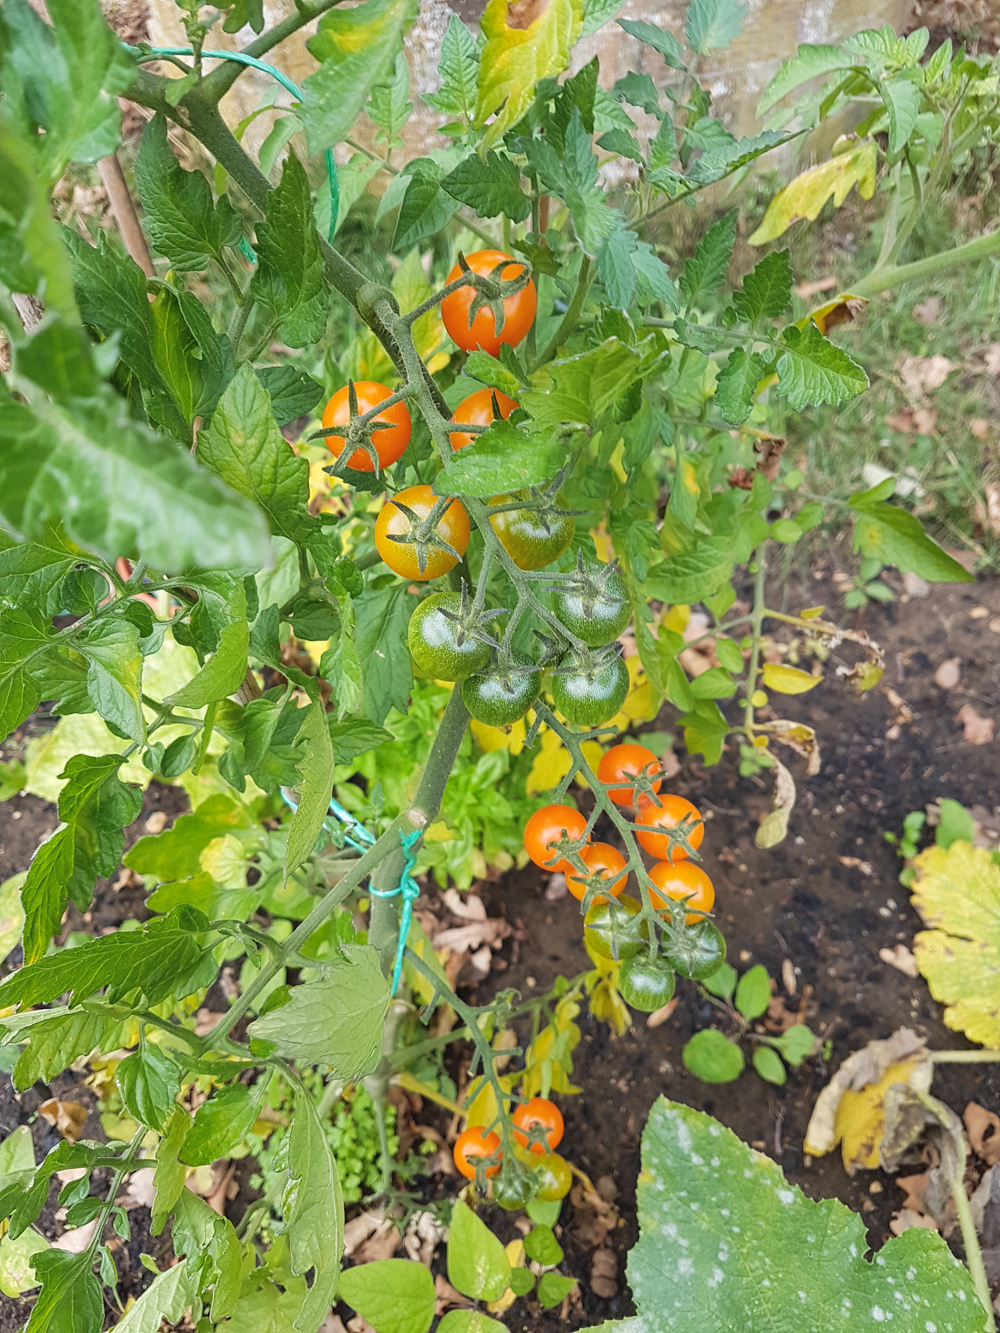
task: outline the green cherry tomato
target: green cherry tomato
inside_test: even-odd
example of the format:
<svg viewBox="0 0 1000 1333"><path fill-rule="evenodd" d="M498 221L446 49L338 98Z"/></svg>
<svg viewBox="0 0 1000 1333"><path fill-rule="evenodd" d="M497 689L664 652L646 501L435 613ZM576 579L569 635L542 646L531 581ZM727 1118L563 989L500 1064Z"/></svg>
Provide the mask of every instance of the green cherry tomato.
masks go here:
<svg viewBox="0 0 1000 1333"><path fill-rule="evenodd" d="M579 660L568 654L563 659L558 672L553 674L551 686L553 700L557 709L572 723L589 728L598 726L610 720L621 710L629 691L630 679L625 662L618 656L587 660Z"/></svg>
<svg viewBox="0 0 1000 1333"><path fill-rule="evenodd" d="M557 505L542 509L515 509L491 515L490 522L507 553L519 569L529 571L540 569L558 559L571 545L575 532L575 519ZM529 498L526 492L520 491L516 493L494 496L490 502L492 506Z"/></svg>
<svg viewBox="0 0 1000 1333"><path fill-rule="evenodd" d="M507 666L498 664L486 671L471 676L462 683L462 694L466 707L473 718L487 725L500 728L508 727L522 718L538 697L539 670L526 657L513 653L513 662Z"/></svg>
<svg viewBox="0 0 1000 1333"><path fill-rule="evenodd" d="M534 1196L536 1184L533 1173L517 1161L508 1159L504 1164L500 1174L491 1183L491 1192L494 1202L506 1210L515 1211L521 1208Z"/></svg>
<svg viewBox="0 0 1000 1333"><path fill-rule="evenodd" d="M491 646L474 633L468 617L468 605L464 608L461 593L448 591L434 594L421 601L411 615L408 628L408 646L413 659L423 672L437 680L458 681L484 669L490 660Z"/></svg>
<svg viewBox="0 0 1000 1333"><path fill-rule="evenodd" d="M635 955L646 947L644 940L627 931L628 920L639 913L640 905L633 897L624 894L616 899L605 899L589 909L584 919L584 934L585 942L592 952L602 957L623 960Z"/></svg>
<svg viewBox="0 0 1000 1333"><path fill-rule="evenodd" d="M663 946L665 961L680 975L690 979L701 980L715 973L726 959L726 945L723 937L716 926L709 920L703 920L664 937Z"/></svg>
<svg viewBox="0 0 1000 1333"><path fill-rule="evenodd" d="M568 577L553 589L552 603L556 616L571 633L593 648L611 643L622 634L631 619L632 609L625 583L615 566L606 566L595 572L584 569L581 558L576 574Z"/></svg>
<svg viewBox="0 0 1000 1333"><path fill-rule="evenodd" d="M540 1156L533 1154L529 1164L534 1170L535 1198L543 1202L557 1201L565 1197L572 1185L572 1171L567 1160L555 1152Z"/></svg>
<svg viewBox="0 0 1000 1333"><path fill-rule="evenodd" d="M630 1006L643 1012L651 1013L667 1004L673 996L675 987L675 977L674 972L647 957L637 957L628 958L621 967L618 984L622 996Z"/></svg>

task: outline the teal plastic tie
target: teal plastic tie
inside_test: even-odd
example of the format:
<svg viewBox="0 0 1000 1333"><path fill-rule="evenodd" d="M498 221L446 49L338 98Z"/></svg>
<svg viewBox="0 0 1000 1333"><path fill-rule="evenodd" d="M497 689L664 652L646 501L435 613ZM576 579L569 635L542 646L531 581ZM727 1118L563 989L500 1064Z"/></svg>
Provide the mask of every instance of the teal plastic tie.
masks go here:
<svg viewBox="0 0 1000 1333"><path fill-rule="evenodd" d="M421 835L421 831L417 830L409 834L404 834L400 830L400 839L405 859L398 886L390 890L369 889L372 896L386 898L401 895L402 901L396 954L392 978L391 995L395 996L401 977L405 950L412 918L413 904L420 896L420 889L411 873L417 859L413 847Z"/></svg>
<svg viewBox="0 0 1000 1333"><path fill-rule="evenodd" d="M224 59L257 69L275 79L301 103L304 99L304 93L296 84L277 68L252 56L243 53L220 50L202 50L203 57ZM329 186L331 212L327 240L332 241L336 230L340 198L339 181L332 149L328 147L324 154ZM150 47L148 54L135 47L126 47L132 54L139 53L141 58L147 60L169 55L191 56L195 53L191 47ZM240 239L239 249L251 263L256 263L256 256L244 237Z"/></svg>

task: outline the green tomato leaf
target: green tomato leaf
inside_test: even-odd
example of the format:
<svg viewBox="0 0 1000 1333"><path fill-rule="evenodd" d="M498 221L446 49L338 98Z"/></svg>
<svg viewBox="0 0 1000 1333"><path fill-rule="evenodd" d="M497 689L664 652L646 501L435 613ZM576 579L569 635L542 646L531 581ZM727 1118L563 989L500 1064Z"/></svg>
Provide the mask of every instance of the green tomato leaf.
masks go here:
<svg viewBox="0 0 1000 1333"><path fill-rule="evenodd" d="M377 951L369 945L346 945L341 946L343 960L328 969L321 980L293 987L288 1003L256 1019L249 1029L251 1037L276 1043L279 1052L304 1064L328 1064L336 1076L350 1082L373 1071L381 1055L382 1029L389 1001L388 984L381 971Z"/></svg>
<svg viewBox="0 0 1000 1333"><path fill-rule="evenodd" d="M286 1219L292 1273L302 1276L313 1270L313 1280L296 1322L302 1330L318 1328L329 1311L338 1283L344 1236L344 1206L337 1166L312 1097L307 1094L297 1097L289 1135L288 1159L289 1187L285 1197L291 1200L291 1210ZM309 988L301 985L296 991Z"/></svg>
<svg viewBox="0 0 1000 1333"><path fill-rule="evenodd" d="M734 348L718 375L715 396L715 403L725 420L734 425L741 425L750 414L755 402L757 387L765 372L767 364L765 357L759 352L749 352L744 348Z"/></svg>
<svg viewBox="0 0 1000 1333"><path fill-rule="evenodd" d="M694 254L686 263L679 281L680 290L689 307L697 307L700 300L714 293L722 284L725 278L735 242L737 213L735 209L725 214L712 226L699 243Z"/></svg>
<svg viewBox="0 0 1000 1333"><path fill-rule="evenodd" d="M213 1096L199 1106L181 1147L178 1160L189 1166L207 1165L221 1158L230 1156L233 1150L242 1144L256 1121L260 1105L261 1097L242 1084L235 1083L217 1090Z"/></svg>
<svg viewBox="0 0 1000 1333"><path fill-rule="evenodd" d="M696 1033L682 1049L682 1059L686 1068L699 1079L711 1083L728 1083L738 1079L745 1066L743 1053L739 1046L732 1042L715 1029L709 1028Z"/></svg>
<svg viewBox="0 0 1000 1333"><path fill-rule="evenodd" d="M88 662L87 690L97 712L115 729L140 744L145 740L145 723L141 702L142 658L138 644L139 634L136 625L121 617L101 619L73 643Z"/></svg>
<svg viewBox="0 0 1000 1333"><path fill-rule="evenodd" d="M729 580L733 564L732 540L726 535L699 539L691 551L678 554L654 568L644 584L647 596L672 603L692 604L716 592L723 583Z"/></svg>
<svg viewBox="0 0 1000 1333"><path fill-rule="evenodd" d="M866 1330L882 1324L923 1332L928 1323L955 1333L981 1333L985 1320L968 1273L937 1233L915 1228L887 1242L870 1262L863 1220L837 1200L812 1201L787 1181L774 1161L754 1151L709 1116L661 1098L655 1103L643 1135L642 1166L637 1193L641 1238L628 1257L628 1279L638 1312L635 1317L598 1326L600 1333L639 1333L653 1321L662 1333L689 1333L694 1323L702 1333L766 1333L797 1328ZM790 1239L777 1252L767 1239L779 1232Z"/></svg>
<svg viewBox="0 0 1000 1333"><path fill-rule="evenodd" d="M343 140L359 115L373 85L387 77L402 46L404 34L416 17L417 7L413 0L368 0L350 9L339 8L329 11L320 18L317 33L307 44L310 52L321 63L319 69L304 81L305 98L298 112L305 125L310 153L317 154Z"/></svg>
<svg viewBox="0 0 1000 1333"><path fill-rule="evenodd" d="M661 54L669 67L680 70L686 68L683 53L683 48L671 32L644 20L623 19L618 21L620 27L629 34Z"/></svg>
<svg viewBox="0 0 1000 1333"><path fill-rule="evenodd" d="M168 143L166 117L159 113L145 126L135 167L137 187L143 211L143 222L155 251L167 257L178 271L194 271L206 269L210 258L221 262L224 247L237 245L242 237L242 219L224 195L214 203L211 188L203 172L182 170Z"/></svg>
<svg viewBox="0 0 1000 1333"><path fill-rule="evenodd" d="M502 1243L462 1200L457 1200L453 1211L447 1251L448 1279L457 1290L475 1300L498 1300L509 1285L511 1268Z"/></svg>
<svg viewBox="0 0 1000 1333"><path fill-rule="evenodd" d="M264 296L263 282L267 289L269 303L275 278L280 289L280 299L276 304L281 336L290 347L302 347L319 341L325 330L328 312L328 291L319 235L314 222L312 200L305 169L293 151L286 156L280 184L268 194L266 218L257 225L256 235L259 263L251 283L251 292ZM345 13L358 14L363 6Z"/></svg>
<svg viewBox="0 0 1000 1333"><path fill-rule="evenodd" d="M462 449L452 454L434 480L433 487L435 494L460 496L464 494L485 498L544 484L552 480L565 460L565 451L558 444L546 444L504 420L496 422Z"/></svg>
<svg viewBox="0 0 1000 1333"><path fill-rule="evenodd" d="M785 329L782 336L788 348L778 356L777 369L779 380L776 388L794 410L801 411L807 406L828 403L833 405L857 396L868 387L868 378L864 370L842 349L824 337L813 322L809 322L803 330L794 325Z"/></svg>
<svg viewBox="0 0 1000 1333"><path fill-rule="evenodd" d="M23 1091L39 1080L49 1081L80 1058L96 1051L106 1052L120 1048L124 1040L123 1023L102 1014L83 1011L73 1011L54 1015L50 1010L31 1015L42 1020L31 1024L30 1039L24 1046L11 1073L12 1082L18 1091ZM9 1035L3 1040L18 1040L19 1032L11 1029L15 1020L8 1020L4 1025Z"/></svg>
<svg viewBox="0 0 1000 1333"><path fill-rule="evenodd" d="M780 317L787 309L790 301L793 282L793 274L788 249L770 253L761 260L743 282L742 288L734 294L733 304L739 317L746 323L753 324L759 319Z"/></svg>
<svg viewBox="0 0 1000 1333"><path fill-rule="evenodd" d="M427 1333L433 1320L435 1309L435 1287L430 1271L422 1264L403 1259L389 1259L357 1265L342 1272L338 1290L339 1297L352 1307L379 1333Z"/></svg>
<svg viewBox="0 0 1000 1333"><path fill-rule="evenodd" d="M199 1286L198 1273L187 1266L189 1260L185 1259L158 1275L128 1309L122 1318L115 1326L117 1333L158 1333L165 1319L170 1324L179 1324L188 1308L194 1307L197 1301Z"/></svg>
<svg viewBox="0 0 1000 1333"><path fill-rule="evenodd" d="M520 394L520 401L541 431L556 431L570 423L592 428L632 384L652 373L661 362L662 351L655 338L648 338L634 348L615 337L610 337L599 346L573 356L556 359L540 369L532 378L532 388Z"/></svg>
<svg viewBox="0 0 1000 1333"><path fill-rule="evenodd" d="M311 855L327 815L333 783L334 755L327 718L321 700L310 703L300 732L304 740L303 756L298 765L301 778L295 788L299 801L289 833L284 866L285 881Z"/></svg>
<svg viewBox="0 0 1000 1333"><path fill-rule="evenodd" d="M436 93L423 94L423 100L440 113L457 118L466 125L473 119L477 98L477 84L479 68L479 54L476 41L466 24L453 12L444 34L437 70L442 82Z"/></svg>
<svg viewBox="0 0 1000 1333"><path fill-rule="evenodd" d="M441 180L441 187L455 199L471 207L480 217L491 218L504 214L514 223L523 222L530 214L530 196L522 190L520 174L515 164L508 158L490 150L481 158L474 152Z"/></svg>
<svg viewBox="0 0 1000 1333"><path fill-rule="evenodd" d="M892 154L898 154L907 143L915 127L923 100L922 90L915 81L903 73L891 79L879 82L878 87L889 113L889 149Z"/></svg>
<svg viewBox="0 0 1000 1333"><path fill-rule="evenodd" d="M182 1193L188 1169L179 1160L179 1153L191 1123L191 1118L184 1106L176 1106L168 1119L156 1150L156 1162L154 1170L155 1197L152 1207L151 1232L154 1236L161 1234L169 1217Z"/></svg>
<svg viewBox="0 0 1000 1333"><path fill-rule="evenodd" d="M804 84L827 74L861 65L862 61L843 48L830 45L803 44L799 46L796 56L784 60L762 95L758 107L758 114L763 116L788 94Z"/></svg>
<svg viewBox="0 0 1000 1333"><path fill-rule="evenodd" d="M104 1309L101 1284L91 1271L93 1258L89 1250L79 1254L72 1254L54 1248L38 1251L31 1262L43 1287L32 1309L29 1325L31 1333L99 1333L103 1323Z"/></svg>
<svg viewBox="0 0 1000 1333"><path fill-rule="evenodd" d="M74 297L68 257L60 241L60 230L51 213L48 190L38 167L35 151L38 136L34 126L17 124L6 99L0 112L0 173L2 209L0 220L0 278L11 290L42 296L47 307L75 323L79 317Z"/></svg>
<svg viewBox="0 0 1000 1333"><path fill-rule="evenodd" d="M719 180L753 162L787 140L788 136L776 131L767 130L758 135L733 141L727 141L717 146L708 148L690 165L687 175L689 181L706 184Z"/></svg>
<svg viewBox="0 0 1000 1333"><path fill-rule="evenodd" d="M180 1089L179 1073L177 1065L152 1044L144 1044L140 1049L120 1062L115 1077L127 1112L142 1125L157 1130L162 1129L164 1122L170 1114Z"/></svg>
<svg viewBox="0 0 1000 1333"><path fill-rule="evenodd" d="M770 978L765 967L759 964L750 969L741 977L736 989L735 1004L738 1011L749 1021L756 1019L766 1012L771 996Z"/></svg>
<svg viewBox="0 0 1000 1333"><path fill-rule="evenodd" d="M695 699L706 699L729 698L736 693L736 683L725 668L720 666L709 669L690 681L690 687L691 693Z"/></svg>
<svg viewBox="0 0 1000 1333"><path fill-rule="evenodd" d="M498 389L509 396L516 399L524 386L516 374L497 359L482 350L478 349L470 353L463 368L463 373L490 387Z"/></svg>
<svg viewBox="0 0 1000 1333"><path fill-rule="evenodd" d="M392 707L403 714L407 711L412 683L412 666L406 642L406 633L414 602L403 585L395 584L367 591L354 602L356 625L356 650L363 690L362 709L368 719L381 727Z"/></svg>
<svg viewBox="0 0 1000 1333"><path fill-rule="evenodd" d="M690 0L685 18L685 31L689 45L694 51L704 54L710 51L725 49L741 34L749 5L743 0Z"/></svg>
<svg viewBox="0 0 1000 1333"><path fill-rule="evenodd" d="M918 519L906 510L885 502L885 492L882 486L850 496L849 503L857 512L854 533L854 550L885 565L894 565L902 572L913 572L931 582L972 582L974 577L927 535Z"/></svg>
<svg viewBox="0 0 1000 1333"><path fill-rule="evenodd" d="M331 740L333 747L335 764L341 765L349 763L363 754L393 740L392 734L380 726L365 718L352 718L337 722L328 717Z"/></svg>
<svg viewBox="0 0 1000 1333"><path fill-rule="evenodd" d="M171 995L183 996L203 952L198 936L209 928L203 914L189 907L182 907L133 931L119 932L89 940L78 947L42 958L7 977L0 985L0 1007L17 1004L25 1008L54 1000L65 992L71 992L70 1005L83 1001L103 986L109 988L109 1000L139 988L151 1006Z"/></svg>
<svg viewBox="0 0 1000 1333"><path fill-rule="evenodd" d="M268 395L275 420L279 426L285 425L299 417L310 413L322 397L323 388L312 376L290 364L278 366L256 367L255 373Z"/></svg>
<svg viewBox="0 0 1000 1333"><path fill-rule="evenodd" d="M584 0L583 22L579 38L583 38L593 34L614 18L622 8L623 0Z"/></svg>

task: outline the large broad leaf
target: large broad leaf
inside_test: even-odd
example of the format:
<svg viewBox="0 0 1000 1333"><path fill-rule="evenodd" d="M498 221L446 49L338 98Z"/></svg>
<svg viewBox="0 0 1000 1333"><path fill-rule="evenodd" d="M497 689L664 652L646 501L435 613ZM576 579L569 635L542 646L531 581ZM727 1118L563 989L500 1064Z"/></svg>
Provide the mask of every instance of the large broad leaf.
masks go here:
<svg viewBox="0 0 1000 1333"><path fill-rule="evenodd" d="M289 364L279 366L257 367L255 372L269 396L273 414L279 426L284 425L298 417L309 413L319 401L323 392L322 386L307 373Z"/></svg>
<svg viewBox="0 0 1000 1333"><path fill-rule="evenodd" d="M903 508L886 502L894 487L893 479L876 487L850 497L850 504L856 511L854 549L887 565L894 565L902 572L912 572L930 582L972 582L975 578L929 537L916 517Z"/></svg>
<svg viewBox="0 0 1000 1333"><path fill-rule="evenodd" d="M948 848L933 846L916 857L912 903L929 929L916 934L914 948L919 969L928 982L933 998L946 1005L943 1019L948 1026L965 1034L969 1039L995 1049L1000 1048L1000 942L996 925L1000 912L1000 869L988 851L958 840Z"/></svg>
<svg viewBox="0 0 1000 1333"><path fill-rule="evenodd" d="M327 719L322 703L317 700L311 704L301 728L303 756L298 766L301 777L295 789L298 795L298 804L288 837L284 870L286 878L302 865L312 852L328 810L333 785L334 753Z"/></svg>
<svg viewBox="0 0 1000 1333"><path fill-rule="evenodd" d="M291 1203L291 1211L286 1221L292 1273L304 1275L313 1270L312 1284L294 1325L298 1333L313 1333L326 1318L337 1286L344 1240L344 1206L338 1171L314 1101L307 1093L297 1099L289 1135L288 1160L289 1187L285 1196Z"/></svg>
<svg viewBox="0 0 1000 1333"><path fill-rule="evenodd" d="M136 181L143 208L143 222L155 250L167 257L177 270L200 270L206 268L209 258L221 260L223 247L237 245L242 235L242 220L224 195L214 204L211 188L205 176L200 171L187 171L181 168L168 143L166 118L158 113L144 130L136 167Z"/></svg>
<svg viewBox="0 0 1000 1333"><path fill-rule="evenodd" d="M529 436L506 421L498 421L462 449L453 454L435 479L433 487L435 494L486 497L542 484L552 480L565 460L565 453L558 445L546 444L539 438Z"/></svg>
<svg viewBox="0 0 1000 1333"><path fill-rule="evenodd" d="M132 64L105 21L98 0L54 0L48 7L51 25L41 20L26 0L9 0L4 6L4 18L11 42L5 53L4 89L13 104L25 108L28 116L45 130L39 145L39 160L49 185L56 183L70 161L93 162L112 153L119 145L121 119L116 94L127 88L132 76Z"/></svg>
<svg viewBox="0 0 1000 1333"><path fill-rule="evenodd" d="M252 280L252 292L272 307L279 320L279 330L286 343L293 347L302 347L317 342L324 332L328 311L328 292L319 235L314 222L312 200L305 170L295 153L290 152L286 158L280 184L268 194L266 218L257 225L256 238L260 262Z"/></svg>
<svg viewBox="0 0 1000 1333"><path fill-rule="evenodd" d="M156 568L168 572L185 568L258 569L270 561L270 543L261 511L196 464L184 446L129 419L124 402L109 390L99 398L76 404L71 411L56 403L38 402L34 409L15 402L0 403L0 518L11 531L29 540L38 540L60 519L70 539L112 561L120 555L139 556Z"/></svg>
<svg viewBox="0 0 1000 1333"><path fill-rule="evenodd" d="M254 1038L275 1042L279 1052L301 1063L329 1065L335 1076L349 1082L373 1071L381 1056L382 1028L389 1001L388 984L380 969L378 952L371 945L343 945L344 961L328 969L321 980L294 987L288 1002L257 1019L248 1029Z"/></svg>
<svg viewBox="0 0 1000 1333"><path fill-rule="evenodd" d="M80 1254L72 1254L53 1248L37 1253L32 1262L42 1286L26 1328L26 1333L99 1333L103 1322L104 1308L101 1285L92 1271L93 1257L89 1249Z"/></svg>
<svg viewBox="0 0 1000 1333"><path fill-rule="evenodd" d="M346 1270L341 1276L338 1295L381 1333L427 1333L435 1314L435 1286L430 1271L421 1264L406 1260L388 1259L359 1265Z"/></svg>
<svg viewBox="0 0 1000 1333"><path fill-rule="evenodd" d="M733 565L733 546L731 538L724 536L701 538L692 551L673 556L653 569L645 585L646 595L671 603L695 603L712 594L730 577Z"/></svg>
<svg viewBox="0 0 1000 1333"><path fill-rule="evenodd" d="M868 375L845 351L822 335L815 323L809 322L802 330L795 324L785 329L783 337L787 349L778 356L777 365L778 379L777 392L786 398L793 409L800 412L809 405L834 404L857 396L868 387Z"/></svg>
<svg viewBox="0 0 1000 1333"><path fill-rule="evenodd" d="M447 1255L449 1281L459 1290L477 1300L498 1300L510 1283L510 1265L502 1243L463 1201L459 1200L455 1205L452 1216Z"/></svg>
<svg viewBox="0 0 1000 1333"><path fill-rule="evenodd" d="M524 221L530 213L530 196L522 190L519 170L511 160L489 150L482 158L473 152L441 181L442 188L456 199L472 208L480 217L489 218L504 214L514 222Z"/></svg>
<svg viewBox="0 0 1000 1333"><path fill-rule="evenodd" d="M685 18L685 34L692 50L703 54L713 50L725 49L740 35L749 6L744 0L690 0Z"/></svg>
<svg viewBox="0 0 1000 1333"><path fill-rule="evenodd" d="M157 1276L149 1287L138 1297L115 1327L119 1333L159 1333L164 1320L174 1326L179 1326L186 1310L195 1305L199 1285L197 1273L188 1268L188 1260L185 1259Z"/></svg>
<svg viewBox="0 0 1000 1333"><path fill-rule="evenodd" d="M365 592L354 604L356 619L356 648L363 685L363 711L366 717L381 726L391 708L406 713L412 681L411 661L406 645L406 634L413 603L405 587L398 584Z"/></svg>
<svg viewBox="0 0 1000 1333"><path fill-rule="evenodd" d="M343 139L359 115L373 85L387 77L401 48L404 34L416 16L417 7L413 0L368 0L354 8L329 10L320 20L318 33L307 43L311 54L321 62L320 69L304 81L305 97L299 114L305 125L310 153L318 153Z"/></svg>
<svg viewBox="0 0 1000 1333"><path fill-rule="evenodd" d="M486 147L492 145L525 114L531 104L538 80L561 74L568 64L570 52L580 32L583 18L583 0L550 0L527 27L511 25L512 12L507 0L490 0L480 22L486 41L481 57L476 124L483 125L496 112L496 118L487 128L483 142Z"/></svg>
<svg viewBox="0 0 1000 1333"><path fill-rule="evenodd" d="M835 207L840 207L853 187L857 185L861 198L870 199L874 193L876 181L877 151L874 140L864 139L850 150L803 172L780 191L772 200L760 225L749 239L751 245L759 246L782 235L798 219L815 220L828 199L832 198Z"/></svg>
<svg viewBox="0 0 1000 1333"><path fill-rule="evenodd" d="M43 299L47 308L73 320L78 318L67 255L59 239L59 229L52 216L47 191L37 169L33 138L29 131L17 125L6 104L0 102L0 279L12 290L36 295Z"/></svg>
<svg viewBox="0 0 1000 1333"><path fill-rule="evenodd" d="M748 1148L736 1135L705 1114L661 1098L653 1106L642 1140L642 1171L637 1189L641 1238L628 1259L628 1277L638 1313L634 1317L597 1326L601 1333L640 1333L654 1327L661 1333L732 1333L801 1333L803 1329L865 1333L884 1323L909 1333L933 1329L955 1333L984 1333L985 1316L968 1273L936 1233L914 1228L883 1246L872 1262L865 1257L870 1246L860 1217L837 1200L812 1201L787 1181L774 1161Z"/></svg>
<svg viewBox="0 0 1000 1333"><path fill-rule="evenodd" d="M521 404L541 430L555 430L566 425L594 426L627 388L650 372L662 353L651 338L634 348L612 336L596 348L549 363L534 376L532 388L521 395Z"/></svg>
<svg viewBox="0 0 1000 1333"><path fill-rule="evenodd" d="M830 45L802 44L798 49L796 56L784 60L762 95L758 108L759 115L764 115L789 93L814 79L836 71L846 70L862 63L858 58L842 48Z"/></svg>

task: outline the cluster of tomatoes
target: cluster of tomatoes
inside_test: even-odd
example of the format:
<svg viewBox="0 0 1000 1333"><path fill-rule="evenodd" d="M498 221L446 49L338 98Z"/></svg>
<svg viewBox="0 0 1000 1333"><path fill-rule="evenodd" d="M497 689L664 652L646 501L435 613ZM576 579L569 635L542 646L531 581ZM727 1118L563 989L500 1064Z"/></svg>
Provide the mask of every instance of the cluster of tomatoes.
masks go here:
<svg viewBox="0 0 1000 1333"><path fill-rule="evenodd" d="M675 947L669 899L687 906L686 925L718 934L706 919L715 902L714 884L704 870L690 858L703 841L704 823L701 813L689 800L674 794L660 794L659 762L653 752L638 743L621 743L610 748L600 760L596 774L616 806L635 807L636 836L641 847L657 859L648 872L652 908L665 913L663 960L659 957L645 934L629 932L627 918L639 915L640 903L624 894L628 876L625 857L614 845L590 839L587 818L573 806L552 804L534 813L525 826L524 842L531 860L542 869L564 873L570 893L581 902L591 890L585 921L585 939L599 955L620 959L619 988L627 1003L644 1012L653 1012L672 999L677 971L689 976L708 975L722 959L706 949L703 964L688 946Z"/></svg>
<svg viewBox="0 0 1000 1333"><path fill-rule="evenodd" d="M518 1105L511 1116L516 1157L530 1172L531 1197L544 1201L556 1201L568 1194L572 1181L571 1167L565 1159L554 1151L564 1136L564 1121L558 1107L548 1098L533 1097L526 1102ZM501 1170L503 1159L500 1136L494 1130L481 1126L469 1126L459 1136L452 1151L458 1172L467 1179L496 1177ZM495 1200L505 1207L508 1201L505 1192L494 1187ZM517 1201L511 1200L511 1206L521 1206L520 1190Z"/></svg>
<svg viewBox="0 0 1000 1333"><path fill-rule="evenodd" d="M463 697L470 714L484 724L504 728L523 718L538 696L540 672L551 662L535 662L495 640L490 629L496 613L472 604L464 591L435 593L421 602L412 615L408 633L410 652L420 669L435 679L462 682ZM588 570L580 559L576 572L553 577L552 607L560 623L583 647L553 646L551 688L554 704L569 721L587 728L602 725L620 711L629 690L629 672L613 644L629 623L632 609L624 582L614 566ZM470 539L469 514L458 499L436 496L429 485L415 485L388 499L376 518L375 545L384 563L402 577L421 583L444 575L463 559ZM511 563L522 571L537 571L557 561L572 544L576 523L558 494L533 496L523 491L492 497L489 521ZM521 289L502 299L502 322L474 286L460 286L442 299L441 314L449 335L465 350L480 348L495 356L503 342L514 346L524 338L535 317L537 297L530 277ZM381 469L399 460L409 444L412 423L405 402L398 400L370 420L365 446L355 448L347 462L352 469L374 471L373 452ZM395 394L386 385L357 381L333 394L323 414L323 427L345 427ZM499 419L508 419L518 406L515 399L488 387L469 395L450 418L455 425L486 428ZM502 251L484 250L466 257L464 267L490 280L516 281L525 268ZM348 446L347 435L332 433L325 438L330 451L338 458ZM450 436L453 449L465 448L477 435L472 431L455 430ZM464 270L457 264L448 277L451 284Z"/></svg>

